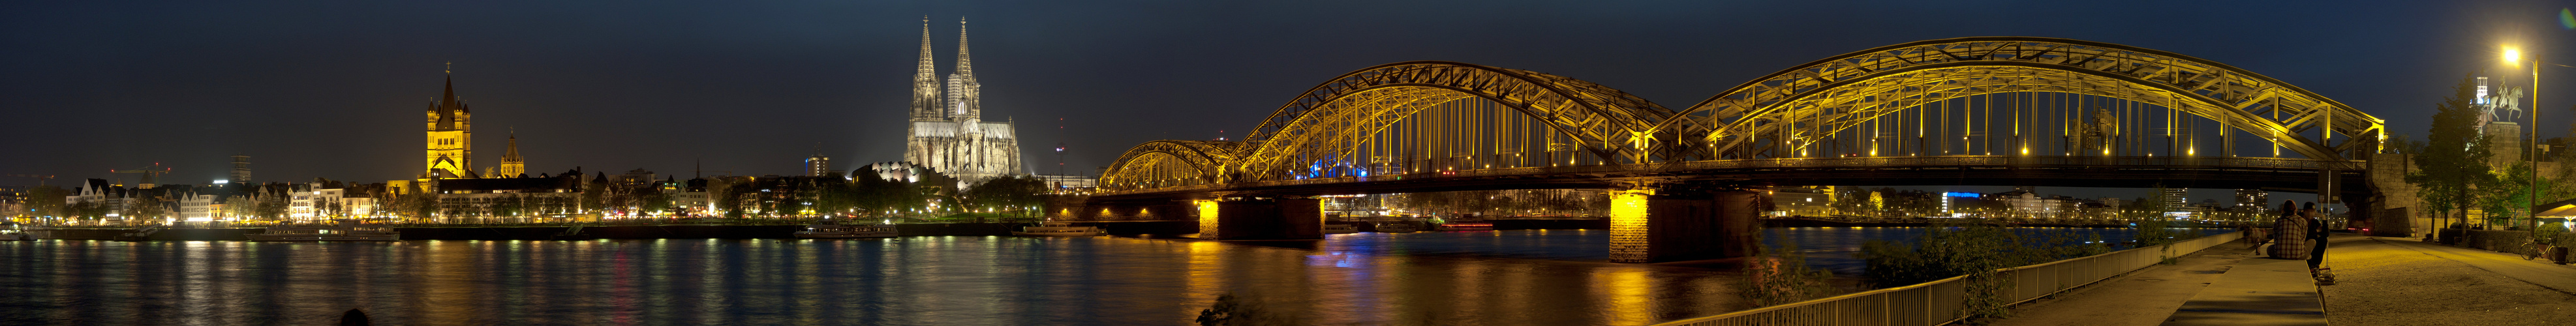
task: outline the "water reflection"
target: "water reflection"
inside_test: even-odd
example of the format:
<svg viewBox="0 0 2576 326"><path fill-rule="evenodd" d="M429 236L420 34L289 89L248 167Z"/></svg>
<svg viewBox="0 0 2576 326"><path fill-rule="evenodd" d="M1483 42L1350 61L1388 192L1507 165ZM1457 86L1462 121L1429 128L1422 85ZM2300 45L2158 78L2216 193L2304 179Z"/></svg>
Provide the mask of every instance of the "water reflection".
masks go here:
<svg viewBox="0 0 2576 326"><path fill-rule="evenodd" d="M0 324L329 324L349 308L363 308L382 322L435 325L542 324L974 324L1078 324L1157 325L1185 323L1225 292L1261 301L1267 309L1313 324L1469 324L1492 325L1641 324L1720 313L1739 307L1728 271L1674 266L1606 263L1607 232L1596 230L1336 234L1323 241L1221 243L1120 238L917 237L827 241L776 240L425 241L333 243L35 241L0 244ZM1856 272L1856 263L1847 261L1861 239L1900 238L1919 232L1903 229L1777 229L1770 239L1798 244L1821 264L1841 272ZM2105 239L2125 239L2125 233L2110 232Z"/></svg>

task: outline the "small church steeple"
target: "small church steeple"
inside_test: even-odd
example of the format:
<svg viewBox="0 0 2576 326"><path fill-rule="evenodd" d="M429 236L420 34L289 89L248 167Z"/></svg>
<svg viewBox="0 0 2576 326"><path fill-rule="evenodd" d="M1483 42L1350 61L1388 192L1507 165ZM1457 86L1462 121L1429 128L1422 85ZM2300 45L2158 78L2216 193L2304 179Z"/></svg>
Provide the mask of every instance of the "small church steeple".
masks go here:
<svg viewBox="0 0 2576 326"><path fill-rule="evenodd" d="M506 177L521 177L525 171L523 158L518 150L515 135L514 129L509 136L506 149L500 165L497 174L488 176L497 178Z"/></svg>

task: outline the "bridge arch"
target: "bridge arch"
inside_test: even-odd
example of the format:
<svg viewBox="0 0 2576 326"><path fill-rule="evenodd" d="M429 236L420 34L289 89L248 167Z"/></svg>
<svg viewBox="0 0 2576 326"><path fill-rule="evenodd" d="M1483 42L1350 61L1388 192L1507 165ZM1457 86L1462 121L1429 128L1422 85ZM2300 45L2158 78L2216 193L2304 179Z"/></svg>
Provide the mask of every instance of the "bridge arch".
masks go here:
<svg viewBox="0 0 2576 326"><path fill-rule="evenodd" d="M1495 137L1528 137L1532 139L1484 139L1495 142L1527 141L1545 144L1488 144L1504 148L1481 151L1458 160L1491 162L1500 156L1515 156L1525 163L1533 152L1581 152L1601 162L1619 162L1641 156L1673 156L1667 153L1650 153L1638 140L1653 139L1652 126L1673 114L1671 110L1622 91L1576 79L1530 71L1442 61L1411 61L1386 64L1352 71L1314 87L1283 105L1251 132L1233 170L1242 172L1243 181L1267 181L1325 177L1367 176L1371 169L1404 164L1362 153L1361 147L1417 114L1447 106L1461 105L1462 100L1479 99L1499 109L1518 113L1516 117L1502 117L1489 113L1471 118L1478 122L1497 121L1506 130L1522 118L1534 132L1518 132L1474 125L1446 132L1486 132ZM1398 169L1417 174L1425 164L1414 164ZM1444 152L1430 156L1459 156Z"/></svg>
<svg viewBox="0 0 2576 326"><path fill-rule="evenodd" d="M1123 153L1098 182L1099 186L1108 189L1139 189L1205 185L1222 183L1227 172L1224 166L1235 160L1234 153L1242 143L1221 141L1159 140L1138 145Z"/></svg>
<svg viewBox="0 0 2576 326"><path fill-rule="evenodd" d="M2239 132L2266 140L2309 159L2342 160L2358 158L2343 154L2375 151L2385 122L2341 103L2274 79L2213 61L2168 52L2101 42L2039 37L1972 37L1911 42L1838 55L1786 69L1726 90L1692 106L1665 123L1704 125L1691 137L1699 143L1666 143L1673 145L1711 148L1711 159L1789 158L1801 156L1810 145L1903 110L1975 96L2022 92L2079 94L2148 103L2212 121L2224 127L2217 137L2228 139ZM2043 131L2022 130L2005 144L2052 136ZM2131 119L2076 111L2055 118L2094 119ZM2066 129L2054 137L2079 137ZM2103 155L2116 155L2105 140Z"/></svg>

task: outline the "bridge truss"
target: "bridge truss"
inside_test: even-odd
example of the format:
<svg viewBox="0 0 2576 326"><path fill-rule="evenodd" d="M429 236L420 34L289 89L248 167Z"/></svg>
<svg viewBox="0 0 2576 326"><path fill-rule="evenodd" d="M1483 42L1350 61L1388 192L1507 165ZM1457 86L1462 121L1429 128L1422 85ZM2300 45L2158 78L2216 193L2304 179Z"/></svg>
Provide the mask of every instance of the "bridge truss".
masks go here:
<svg viewBox="0 0 2576 326"><path fill-rule="evenodd" d="M1606 86L1544 73L1451 62L1401 62L1353 71L1313 88L1282 106L1242 142L1153 141L1129 150L1100 180L1104 195L1141 195L1212 191L1272 191L1333 186L1370 191L1405 189L1597 186L1603 178L1678 177L1757 179L1772 177L1851 178L1853 169L1919 174L1924 170L1957 170L1959 178L2146 172L2197 178L2243 178L2251 173L2264 175L2357 169L2379 147L2384 121L2312 92L2225 64L2161 51L2090 41L2024 37L1978 37L1912 42L1839 55L1783 70L1727 90L1678 112Z"/></svg>

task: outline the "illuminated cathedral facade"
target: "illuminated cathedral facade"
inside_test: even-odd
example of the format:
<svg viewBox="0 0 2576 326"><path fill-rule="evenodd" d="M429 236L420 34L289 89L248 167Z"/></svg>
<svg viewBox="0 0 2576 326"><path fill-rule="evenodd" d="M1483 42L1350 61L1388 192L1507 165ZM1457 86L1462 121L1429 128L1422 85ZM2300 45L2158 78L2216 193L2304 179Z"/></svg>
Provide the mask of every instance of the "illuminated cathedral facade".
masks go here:
<svg viewBox="0 0 2576 326"><path fill-rule="evenodd" d="M928 167L964 182L976 182L990 178L1023 173L1014 126L1011 121L990 122L981 120L980 87L973 74L964 27L961 19L960 43L954 71L943 79L935 69L928 22L924 22L919 62L913 84L905 160Z"/></svg>

